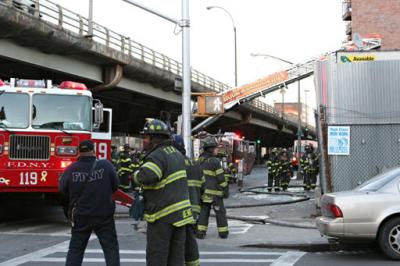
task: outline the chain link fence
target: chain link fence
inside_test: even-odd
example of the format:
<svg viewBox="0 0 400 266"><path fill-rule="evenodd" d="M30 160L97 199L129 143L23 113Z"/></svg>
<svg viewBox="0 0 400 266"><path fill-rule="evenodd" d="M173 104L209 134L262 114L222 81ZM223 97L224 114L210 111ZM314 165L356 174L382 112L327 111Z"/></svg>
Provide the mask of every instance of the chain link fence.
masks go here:
<svg viewBox="0 0 400 266"><path fill-rule="evenodd" d="M329 155L330 171L326 178L325 191L329 192L334 191L339 191L350 190L374 176L390 168L400 165L400 125L384 125L380 124L372 125L335 125L333 126L350 126L350 155Z"/></svg>

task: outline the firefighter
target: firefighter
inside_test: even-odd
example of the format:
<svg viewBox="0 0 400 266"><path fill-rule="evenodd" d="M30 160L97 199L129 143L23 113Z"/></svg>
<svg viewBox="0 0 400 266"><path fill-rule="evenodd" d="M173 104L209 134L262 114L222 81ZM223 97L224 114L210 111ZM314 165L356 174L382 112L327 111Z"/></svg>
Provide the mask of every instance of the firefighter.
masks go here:
<svg viewBox="0 0 400 266"><path fill-rule="evenodd" d="M228 165L229 168L232 174L231 173L232 179L231 177L230 183L235 183L237 179L237 170L235 166L231 161Z"/></svg>
<svg viewBox="0 0 400 266"><path fill-rule="evenodd" d="M195 221L197 221L200 214L200 200L201 194L200 190L202 185L202 177L203 175L199 164L186 156L186 152L184 144L183 139L180 135L173 135L173 143L175 147L179 151L185 156L186 171L187 175L187 179L189 191L190 202L191 202L193 216ZM200 265L199 255L199 251L196 239L196 224L191 224L186 226L185 258L185 265L196 266Z"/></svg>
<svg viewBox="0 0 400 266"><path fill-rule="evenodd" d="M141 153L137 150L134 150L131 154L131 160L132 162L131 167L133 171L134 172L139 169L140 165L141 165L142 161Z"/></svg>
<svg viewBox="0 0 400 266"><path fill-rule="evenodd" d="M132 161L130 155L130 149L129 144L125 144L123 149L124 150L120 152L118 161L117 162L118 167L117 168L117 175L118 173L120 183L119 186L122 190L126 192L129 191L130 187L131 187L130 184L131 176L133 172L133 168Z"/></svg>
<svg viewBox="0 0 400 266"><path fill-rule="evenodd" d="M292 171L291 162L289 158L288 153L286 149L282 149L282 150L279 157L280 165L281 168L280 173L281 179L280 177L281 182L281 186L283 191L286 191L289 185Z"/></svg>
<svg viewBox="0 0 400 266"><path fill-rule="evenodd" d="M203 141L203 152L199 159L200 166L203 172L204 179L203 190L201 200L201 211L198 223L196 236L200 239L204 239L208 228L208 222L211 208L213 208L216 215L217 227L218 233L220 238L227 238L229 233L228 222L227 223L226 211L223 200L225 188L229 185L225 180L224 171L221 167L219 160L216 158L217 152L217 143L214 137L206 137Z"/></svg>
<svg viewBox="0 0 400 266"><path fill-rule="evenodd" d="M111 161L115 169L117 168L118 157L118 153L117 148L115 145L112 145L111 156Z"/></svg>
<svg viewBox="0 0 400 266"><path fill-rule="evenodd" d="M275 185L275 191L279 191L278 183L277 181L279 177L280 171L279 166L280 168L280 165L278 155L278 150L277 148L273 148L269 157L267 161L268 177L268 181L267 186L268 191L271 192Z"/></svg>
<svg viewBox="0 0 400 266"><path fill-rule="evenodd" d="M189 196L186 174L185 158L172 144L170 137L170 133L165 123L156 119L148 119L145 124L142 133L144 148L147 152L142 164L134 176L134 181L143 187L144 206L144 218L147 222L147 237L146 258L147 266L179 266L184 264L185 250L186 225L194 223Z"/></svg>
<svg viewBox="0 0 400 266"><path fill-rule="evenodd" d="M228 162L227 157L223 148L219 148L218 151L217 156L220 161L221 166L224 171L224 174L225 182L227 182L227 184L231 183L233 178L232 172ZM228 184L225 188L224 195L226 198L229 194L229 186Z"/></svg>
<svg viewBox="0 0 400 266"><path fill-rule="evenodd" d="M300 161L302 168L304 172L304 183L303 185L305 190L315 189L316 185L317 173L318 175L319 170L318 161L318 157L314 152L313 146L310 144L305 146L305 152L302 157Z"/></svg>

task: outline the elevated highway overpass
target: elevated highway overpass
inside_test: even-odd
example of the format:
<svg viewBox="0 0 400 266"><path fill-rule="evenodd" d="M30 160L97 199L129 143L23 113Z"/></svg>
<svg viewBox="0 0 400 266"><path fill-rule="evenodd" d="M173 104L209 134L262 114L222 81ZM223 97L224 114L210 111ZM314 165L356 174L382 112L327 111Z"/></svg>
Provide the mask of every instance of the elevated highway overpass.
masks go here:
<svg viewBox="0 0 400 266"><path fill-rule="evenodd" d="M94 23L93 36L88 36L88 20L81 16L47 0L39 1L40 5L29 11L17 9L11 0L0 1L0 73L0 78L7 79L11 77L39 79L51 79L56 83L66 80L76 80L87 84L92 90L95 97L101 99L107 107L113 108L114 114L113 131L117 134L137 134L141 128L146 117L158 117L161 111L170 111L173 121L181 111L181 91L175 87L175 80L181 76L182 67L179 62L140 44L103 26ZM214 133L220 129L228 131L240 130L250 139L262 139L262 146L287 146L292 145L297 133L297 121L283 120L273 108L256 99L237 105L217 122L206 129ZM192 70L192 92L222 92L228 89L228 85L222 83L196 70ZM315 134L311 128L310 133ZM194 124L200 120L194 120Z"/></svg>

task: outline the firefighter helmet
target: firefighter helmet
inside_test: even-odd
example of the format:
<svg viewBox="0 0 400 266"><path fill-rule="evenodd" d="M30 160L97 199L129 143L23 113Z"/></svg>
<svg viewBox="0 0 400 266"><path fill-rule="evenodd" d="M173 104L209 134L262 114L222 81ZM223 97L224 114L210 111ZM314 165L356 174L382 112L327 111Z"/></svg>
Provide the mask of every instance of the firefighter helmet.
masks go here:
<svg viewBox="0 0 400 266"><path fill-rule="evenodd" d="M220 148L218 151L217 156L220 157L226 157L226 154L224 149Z"/></svg>
<svg viewBox="0 0 400 266"><path fill-rule="evenodd" d="M156 119L147 119L147 120L144 126L143 131L140 132L140 134L145 135L163 135L170 136L170 132L167 126L163 121Z"/></svg>
<svg viewBox="0 0 400 266"><path fill-rule="evenodd" d="M275 154L278 153L278 149L277 148L273 148L271 152Z"/></svg>
<svg viewBox="0 0 400 266"><path fill-rule="evenodd" d="M185 149L184 141L181 135L173 134L172 137L174 147L178 149L180 151L186 150Z"/></svg>
<svg viewBox="0 0 400 266"><path fill-rule="evenodd" d="M203 149L212 148L214 148L218 146L217 142L215 138L211 136L207 137L202 140L202 145Z"/></svg>
<svg viewBox="0 0 400 266"><path fill-rule="evenodd" d="M312 144L309 144L305 146L305 151L308 152L312 152L313 151L313 147Z"/></svg>

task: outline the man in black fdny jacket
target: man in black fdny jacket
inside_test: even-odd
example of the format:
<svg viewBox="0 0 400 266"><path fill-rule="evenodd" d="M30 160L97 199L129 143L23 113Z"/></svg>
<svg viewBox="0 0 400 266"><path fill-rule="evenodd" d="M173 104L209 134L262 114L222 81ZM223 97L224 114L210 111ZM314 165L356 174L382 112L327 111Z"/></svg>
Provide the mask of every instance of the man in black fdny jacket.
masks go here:
<svg viewBox="0 0 400 266"><path fill-rule="evenodd" d="M142 132L144 148L147 152L139 169L134 175L134 181L142 186L144 199L144 219L148 222L147 233L146 261L148 266L180 266L184 264L184 260L186 229L186 225L194 223L189 196L187 181L186 169L184 156L172 145L169 129L165 123L156 119L148 119Z"/></svg>
<svg viewBox="0 0 400 266"><path fill-rule="evenodd" d="M63 193L69 198L71 213L71 220L72 224L70 245L66 261L66 266L72 266L81 265L86 247L91 234L94 230L98 238L102 247L107 265L112 266L120 265L119 252L119 247L116 234L114 218L115 204L112 198L112 194L118 189L118 178L112 164L106 160L96 160L94 152L94 143L90 140L85 140L80 143L79 148L80 156L77 162L73 163L66 169L61 178L59 189Z"/></svg>

